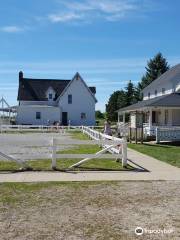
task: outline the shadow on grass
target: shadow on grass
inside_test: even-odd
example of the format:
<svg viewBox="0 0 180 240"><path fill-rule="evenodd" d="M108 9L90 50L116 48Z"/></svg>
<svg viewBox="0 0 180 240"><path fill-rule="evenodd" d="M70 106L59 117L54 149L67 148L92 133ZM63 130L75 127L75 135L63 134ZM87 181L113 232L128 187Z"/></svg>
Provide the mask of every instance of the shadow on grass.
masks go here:
<svg viewBox="0 0 180 240"><path fill-rule="evenodd" d="M136 166L138 167L134 167L129 164L125 167L122 169L103 168L99 167L84 167L80 166L76 168L76 167L71 169L69 168L56 168L52 170L48 169L45 170L41 169L32 169L34 168L28 169L22 169L12 170L10 169L0 170L0 174L18 173L23 172L55 172L72 173L76 174L79 172L149 172L148 170L130 160L127 160Z"/></svg>

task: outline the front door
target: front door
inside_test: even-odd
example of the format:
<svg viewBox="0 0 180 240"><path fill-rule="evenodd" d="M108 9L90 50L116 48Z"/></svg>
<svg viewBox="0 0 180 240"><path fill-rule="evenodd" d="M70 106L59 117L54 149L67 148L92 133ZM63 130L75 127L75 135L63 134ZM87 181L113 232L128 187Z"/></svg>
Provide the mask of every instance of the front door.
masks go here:
<svg viewBox="0 0 180 240"><path fill-rule="evenodd" d="M62 112L62 124L63 126L67 126L68 124L68 113L66 112Z"/></svg>

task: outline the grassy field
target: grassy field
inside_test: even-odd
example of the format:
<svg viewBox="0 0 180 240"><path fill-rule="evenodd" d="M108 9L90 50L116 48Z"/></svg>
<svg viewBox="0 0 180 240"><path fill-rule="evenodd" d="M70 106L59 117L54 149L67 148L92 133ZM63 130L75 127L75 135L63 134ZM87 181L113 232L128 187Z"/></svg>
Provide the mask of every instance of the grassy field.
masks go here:
<svg viewBox="0 0 180 240"><path fill-rule="evenodd" d="M168 163L174 166L179 167L180 167L180 146L164 145L159 145L141 144L128 144L128 147L135 150L147 155L148 155L157 159Z"/></svg>
<svg viewBox="0 0 180 240"><path fill-rule="evenodd" d="M82 133L83 132L76 130L78 131L73 131L69 130L71 131L66 131L71 135L72 139L83 140L90 140L90 138L86 135Z"/></svg>
<svg viewBox="0 0 180 240"><path fill-rule="evenodd" d="M103 148L101 148L97 145L90 144L86 145L88 144L83 144L79 145L72 145L75 146L71 149L63 150L58 151L57 153L62 154L60 153L65 154L93 154L101 150Z"/></svg>
<svg viewBox="0 0 180 240"><path fill-rule="evenodd" d="M134 168L129 165L128 164L127 168L122 168L122 165L114 159L93 159L83 164L77 168L75 168L76 171L95 170L134 170L132 169ZM47 171L52 170L51 167L51 160L47 159L45 160L34 160L28 161L27 165L33 169L35 171ZM72 165L77 162L81 160L79 159L58 159L57 162L57 169L61 170L65 170ZM20 165L19 165L14 162L12 162L0 161L0 171L17 171L20 167Z"/></svg>

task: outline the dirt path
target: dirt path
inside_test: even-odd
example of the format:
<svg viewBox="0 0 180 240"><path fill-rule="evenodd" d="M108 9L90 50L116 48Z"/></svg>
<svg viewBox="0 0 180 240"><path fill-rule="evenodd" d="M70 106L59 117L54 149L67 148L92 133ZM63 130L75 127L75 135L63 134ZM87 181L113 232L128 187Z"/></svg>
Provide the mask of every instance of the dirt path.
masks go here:
<svg viewBox="0 0 180 240"><path fill-rule="evenodd" d="M43 185L32 192L32 187L24 189L22 186L18 190L15 186L6 188L0 185L0 224L1 240L82 240L110 240L108 239L117 240L121 239L123 240L150 239L155 240L164 239L175 240L180 238L180 213L178 210L180 194L179 182L157 182L131 182L109 183L82 183L84 184L76 183L68 185L59 185L57 184L43 187ZM138 226L148 230L165 230L173 232L166 234L153 234L145 233L140 237L136 237L134 230ZM2 192L2 188L6 193L10 194L5 197Z"/></svg>

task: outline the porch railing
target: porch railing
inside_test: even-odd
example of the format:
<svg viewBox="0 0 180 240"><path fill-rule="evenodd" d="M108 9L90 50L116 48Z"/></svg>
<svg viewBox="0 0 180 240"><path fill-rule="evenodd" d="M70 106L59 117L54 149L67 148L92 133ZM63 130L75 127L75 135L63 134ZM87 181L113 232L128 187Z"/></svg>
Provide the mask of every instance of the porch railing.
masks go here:
<svg viewBox="0 0 180 240"><path fill-rule="evenodd" d="M156 142L158 143L162 141L180 141L180 127L157 127L156 130Z"/></svg>

